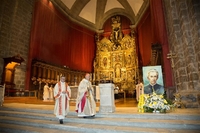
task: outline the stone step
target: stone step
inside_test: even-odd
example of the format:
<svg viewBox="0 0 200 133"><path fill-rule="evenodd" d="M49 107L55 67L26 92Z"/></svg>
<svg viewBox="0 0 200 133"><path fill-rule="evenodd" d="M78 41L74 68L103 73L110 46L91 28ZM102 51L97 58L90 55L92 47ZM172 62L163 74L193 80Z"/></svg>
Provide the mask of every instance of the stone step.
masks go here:
<svg viewBox="0 0 200 133"><path fill-rule="evenodd" d="M45 127L40 128L40 127L29 126L14 124L12 124L8 123L10 124L1 123L0 126L0 132L3 133L58 133L56 132L63 133L69 133L69 132L65 131L66 130L61 130L49 128L43 128ZM70 133L75 133L76 133L78 132L73 132L71 130Z"/></svg>
<svg viewBox="0 0 200 133"><path fill-rule="evenodd" d="M72 121L75 123L81 123L79 122L86 124L95 124L102 125L106 123L107 125L118 126L126 126L141 127L158 128L156 127L163 128L184 129L200 129L200 126L199 121L191 120L167 120L149 119L150 120L144 119L140 119L122 118L113 118L99 117L98 115L93 119L89 118L87 119L78 118L74 116L72 117L67 117L66 122L70 122ZM34 119L56 121L58 120L52 115L38 115L26 113L17 113L13 114L9 112L5 113L0 113L1 116L25 118ZM87 120L89 119L89 121Z"/></svg>
<svg viewBox="0 0 200 133"><path fill-rule="evenodd" d="M186 114L180 113L172 113L174 112L168 113L135 113L131 114L121 113L98 113L98 110L96 116L100 117L113 118L124 118L141 119L150 119L173 120L195 120L200 121L200 115L196 114L188 114L186 111ZM42 110L37 109L21 108L16 108L4 107L0 107L1 111L7 111L24 112L34 113L39 114L37 113L46 114L53 114L53 109L51 110L46 110L40 109ZM77 116L77 114L74 110L74 112L71 111L67 114L70 116ZM182 112L178 110L177 112Z"/></svg>
<svg viewBox="0 0 200 133"><path fill-rule="evenodd" d="M180 132L198 132L200 129L200 119L198 115L189 115L165 114L145 114L147 113L141 114L103 114L97 113L95 118L78 118L76 112L70 112L65 120L63 125L59 125L57 118L53 115L53 111L47 110L30 109L8 108L2 107L0 111L0 117L1 117L0 121L1 125L4 124L23 126L33 127L39 130L45 129L62 130L71 132L82 132L80 131L89 132L134 132L136 129L136 132L153 132L164 131L171 132L175 131ZM0 130L12 130L5 127ZM27 127L26 130L30 130Z"/></svg>
<svg viewBox="0 0 200 133"><path fill-rule="evenodd" d="M197 133L199 132L199 130L187 129L180 129L166 128L162 128L156 127L156 128L128 126L129 125L124 126L123 124L118 122L118 124L116 125L110 125L106 123L102 124L98 124L93 122L88 122L86 123L80 120L79 124L68 118L64 120L64 124L58 124L58 121L54 120L50 119L52 120L42 119L43 120L38 119L22 118L11 117L5 116L7 117L3 117L0 121L1 125L0 132L16 132L17 131L21 133L26 132L49 132L47 133L55 132L56 129L58 133L59 132L64 132L62 131L69 132L75 132L100 133L104 132L109 133L133 133L137 133L141 132L145 133L158 132L175 132L186 133L190 132ZM88 120L86 121L92 121L90 120L92 119ZM9 128L12 127L12 129Z"/></svg>

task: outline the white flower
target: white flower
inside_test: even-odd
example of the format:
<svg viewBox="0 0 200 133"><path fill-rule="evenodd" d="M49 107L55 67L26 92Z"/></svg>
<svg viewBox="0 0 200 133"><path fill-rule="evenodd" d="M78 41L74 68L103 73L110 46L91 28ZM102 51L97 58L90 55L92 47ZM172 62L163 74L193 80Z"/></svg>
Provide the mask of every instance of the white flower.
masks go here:
<svg viewBox="0 0 200 133"><path fill-rule="evenodd" d="M151 94L153 95L147 95L149 94L144 95L144 102L145 100L144 106L155 109L164 109L169 110L170 108L170 107L167 102L164 98L163 95L158 95L155 93Z"/></svg>

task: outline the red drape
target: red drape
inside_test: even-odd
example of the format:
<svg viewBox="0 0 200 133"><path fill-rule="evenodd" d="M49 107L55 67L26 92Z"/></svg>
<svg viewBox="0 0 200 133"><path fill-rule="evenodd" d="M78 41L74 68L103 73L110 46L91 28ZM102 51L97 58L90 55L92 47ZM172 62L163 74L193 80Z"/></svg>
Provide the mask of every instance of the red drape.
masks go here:
<svg viewBox="0 0 200 133"><path fill-rule="evenodd" d="M145 66L149 64L150 63L151 51L151 44L154 43L159 43L162 45L163 55L163 67L164 73L165 87L169 87L173 86L172 77L172 72L169 59L167 59L167 55L169 52L168 44L166 27L164 18L164 14L163 9L162 0L150 0L150 9L149 7L143 17L139 23L137 27L138 38L139 48L141 55L143 66Z"/></svg>
<svg viewBox="0 0 200 133"><path fill-rule="evenodd" d="M172 77L172 71L169 58L168 60L167 58L167 54L169 53L168 37L167 34L165 21L163 7L162 0L150 0L151 15L152 25L152 36L153 42L157 42L161 44L162 45L163 59L163 64L165 80L165 86L168 87L173 86Z"/></svg>
<svg viewBox="0 0 200 133"><path fill-rule="evenodd" d="M94 37L95 33L92 31L84 27L78 25L69 20L68 18L55 8L53 4L48 0L41 0L35 2L35 9L34 9L32 25L30 45L29 52L29 57L27 67L27 71L26 75L27 79L26 84L26 89L30 88L29 87L29 83L31 71L31 63L32 59L36 59L45 61L50 63L68 67L74 70L86 71L87 72L92 72L93 68L93 60L95 56L95 44Z"/></svg>
<svg viewBox="0 0 200 133"><path fill-rule="evenodd" d="M151 47L152 39L151 35L152 33L151 24L150 9L147 9L147 10L137 27L138 40L140 53L141 55L141 61L143 64L143 66L145 66L149 64L150 63L151 51Z"/></svg>

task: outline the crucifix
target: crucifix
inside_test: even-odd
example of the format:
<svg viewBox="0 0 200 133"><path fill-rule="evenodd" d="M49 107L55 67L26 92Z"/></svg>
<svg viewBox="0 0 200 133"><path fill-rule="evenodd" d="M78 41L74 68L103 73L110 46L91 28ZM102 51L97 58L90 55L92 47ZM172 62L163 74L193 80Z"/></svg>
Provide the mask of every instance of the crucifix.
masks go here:
<svg viewBox="0 0 200 133"><path fill-rule="evenodd" d="M174 58L176 58L177 57L175 53L174 53L170 50L171 51L167 54L167 58L170 59L171 59L171 67L174 68Z"/></svg>

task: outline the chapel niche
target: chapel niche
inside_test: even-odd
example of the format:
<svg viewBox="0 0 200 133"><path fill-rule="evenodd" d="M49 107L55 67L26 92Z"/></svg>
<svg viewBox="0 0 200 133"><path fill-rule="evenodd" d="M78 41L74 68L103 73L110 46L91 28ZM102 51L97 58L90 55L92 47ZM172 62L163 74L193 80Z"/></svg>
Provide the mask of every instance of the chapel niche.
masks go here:
<svg viewBox="0 0 200 133"><path fill-rule="evenodd" d="M19 54L11 57L3 58L4 60L4 64L2 76L2 80L1 84L5 84L5 96L11 96L15 95L11 93L16 93L14 92L18 89L16 89L14 81L15 81L15 73L16 67L21 65L21 64L24 60Z"/></svg>
<svg viewBox="0 0 200 133"><path fill-rule="evenodd" d="M104 35L104 33L98 33L97 36L96 43L97 47L96 56L94 62L94 75L93 79L95 82L97 84L101 82L112 82L116 85L119 86L120 89L130 91L128 90L133 91L135 88L135 81L137 77L138 73L138 59L136 51L136 46L135 42L134 29L132 28L129 29L129 32L124 32L123 34L123 30L121 27L121 18L118 16L116 16L111 18L112 24L111 23L112 30L109 35L110 36L103 36L100 40L100 35Z"/></svg>

